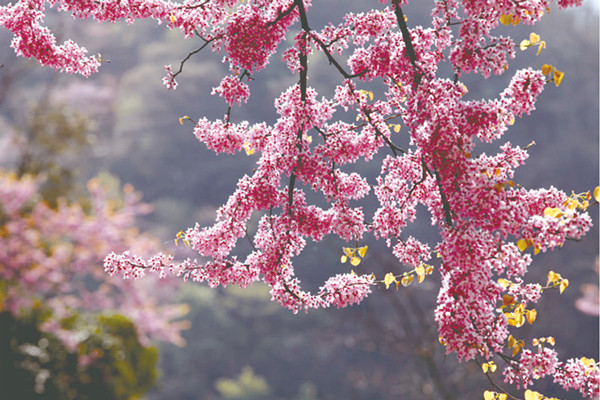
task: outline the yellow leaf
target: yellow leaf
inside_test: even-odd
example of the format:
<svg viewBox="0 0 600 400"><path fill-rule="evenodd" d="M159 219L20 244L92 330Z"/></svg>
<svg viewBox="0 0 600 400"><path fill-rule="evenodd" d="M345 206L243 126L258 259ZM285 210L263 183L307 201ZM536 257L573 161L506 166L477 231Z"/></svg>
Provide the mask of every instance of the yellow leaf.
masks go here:
<svg viewBox="0 0 600 400"><path fill-rule="evenodd" d="M354 266L358 266L360 264L361 260L359 257L352 257L350 263Z"/></svg>
<svg viewBox="0 0 600 400"><path fill-rule="evenodd" d="M504 278L500 278L496 281L505 288L508 288L506 287L510 286L510 283L512 283L508 280Z"/></svg>
<svg viewBox="0 0 600 400"><path fill-rule="evenodd" d="M426 270L426 274L428 275L432 274L433 270L433 266L427 266Z"/></svg>
<svg viewBox="0 0 600 400"><path fill-rule="evenodd" d="M521 349L521 347L519 346L515 346L512 351L512 355L513 357L517 355Z"/></svg>
<svg viewBox="0 0 600 400"><path fill-rule="evenodd" d="M529 309L526 313L526 318L528 323L532 325L535 320L537 315L537 311L534 309L530 310Z"/></svg>
<svg viewBox="0 0 600 400"><path fill-rule="evenodd" d="M540 251L541 250L537 245L535 246L534 247L534 255L537 255Z"/></svg>
<svg viewBox="0 0 600 400"><path fill-rule="evenodd" d="M347 261L347 256L343 255L342 255L340 259L341 263L346 263Z"/></svg>
<svg viewBox="0 0 600 400"><path fill-rule="evenodd" d="M394 130L397 134L401 129L401 125L397 124L395 124L394 126Z"/></svg>
<svg viewBox="0 0 600 400"><path fill-rule="evenodd" d="M498 396L498 400L507 400L507 394L505 393L500 394Z"/></svg>
<svg viewBox="0 0 600 400"><path fill-rule="evenodd" d="M406 287L410 285L414 279L413 275L410 275L403 277L401 281L401 284Z"/></svg>
<svg viewBox="0 0 600 400"><path fill-rule="evenodd" d="M555 341L554 337L550 336L551 337L547 337L547 342L553 346L555 345Z"/></svg>
<svg viewBox="0 0 600 400"><path fill-rule="evenodd" d="M507 14L509 15L501 15L500 18L500 22L504 25L509 25L513 20L513 15L511 14Z"/></svg>
<svg viewBox="0 0 600 400"><path fill-rule="evenodd" d="M497 365L492 361L491 360L488 364L490 365L490 370L492 373L496 371L497 367Z"/></svg>
<svg viewBox="0 0 600 400"><path fill-rule="evenodd" d="M596 202L600 203L600 186L599 186L595 188L593 192L593 196L596 201Z"/></svg>
<svg viewBox="0 0 600 400"><path fill-rule="evenodd" d="M533 338L532 341L532 345L534 346L538 346L540 342L540 340L536 338Z"/></svg>
<svg viewBox="0 0 600 400"><path fill-rule="evenodd" d="M345 247L343 247L343 253L348 257L352 257L354 256L354 252L353 249Z"/></svg>
<svg viewBox="0 0 600 400"><path fill-rule="evenodd" d="M551 283L553 283L561 279L561 276L553 271L549 271L548 274L548 280L547 285Z"/></svg>
<svg viewBox="0 0 600 400"><path fill-rule="evenodd" d="M538 392L533 391L529 389L528 388L525 392L525 400L539 400L543 399L543 395Z"/></svg>
<svg viewBox="0 0 600 400"><path fill-rule="evenodd" d="M555 69L554 72L554 79L553 79L557 87L559 86L564 76L564 73L560 71Z"/></svg>
<svg viewBox="0 0 600 400"><path fill-rule="evenodd" d="M541 37L535 33L531 32L529 37L530 42L532 45L538 43L540 41Z"/></svg>
<svg viewBox="0 0 600 400"><path fill-rule="evenodd" d="M561 294L562 294L567 287L568 287L569 283L568 279L562 279L560 283L560 285L559 290Z"/></svg>
<svg viewBox="0 0 600 400"><path fill-rule="evenodd" d="M537 55L539 55L542 49L546 48L546 44L545 41L541 41L538 46L538 50L536 54Z"/></svg>
<svg viewBox="0 0 600 400"><path fill-rule="evenodd" d="M368 246L364 246L358 249L358 255L359 253L360 257L363 257L363 259L368 249Z"/></svg>
<svg viewBox="0 0 600 400"><path fill-rule="evenodd" d="M248 142L245 142L243 146L244 149L247 155L249 156L255 153L255 150L252 148L250 146Z"/></svg>
<svg viewBox="0 0 600 400"><path fill-rule="evenodd" d="M514 303L515 301L513 296L506 294L504 294L502 299L503 305L509 305Z"/></svg>
<svg viewBox="0 0 600 400"><path fill-rule="evenodd" d="M517 242L517 246L521 252L525 251L526 250L528 246L527 242L523 239L519 239Z"/></svg>
<svg viewBox="0 0 600 400"><path fill-rule="evenodd" d="M487 363L483 363L481 366L483 372L486 373L487 373L488 369L488 367L489 367Z"/></svg>
<svg viewBox="0 0 600 400"><path fill-rule="evenodd" d="M447 346L445 345L447 344L443 338L444 337L439 336L438 341L439 339L439 343L443 346Z"/></svg>
<svg viewBox="0 0 600 400"><path fill-rule="evenodd" d="M425 277L425 276L423 273L422 275L418 275L418 283L422 283L424 281Z"/></svg>
<svg viewBox="0 0 600 400"><path fill-rule="evenodd" d="M373 92L371 91L368 92L369 96L369 99L372 100L373 100Z"/></svg>
<svg viewBox="0 0 600 400"><path fill-rule="evenodd" d="M415 270L416 274L420 276L425 274L425 269L423 265L419 265L419 266L415 268Z"/></svg>
<svg viewBox="0 0 600 400"><path fill-rule="evenodd" d="M512 19L512 22L515 27L520 21L520 17L519 17L516 15L514 15Z"/></svg>
<svg viewBox="0 0 600 400"><path fill-rule="evenodd" d="M509 347L509 348L513 348L516 344L516 342L515 338L511 335L509 335L507 343Z"/></svg>
<svg viewBox="0 0 600 400"><path fill-rule="evenodd" d="M544 216L548 216L556 218L560 218L563 214L561 210L559 208L555 208L547 207L544 211Z"/></svg>
<svg viewBox="0 0 600 400"><path fill-rule="evenodd" d="M544 64L541 69L542 73L545 75L547 75L551 73L553 69L553 67L552 65Z"/></svg>
<svg viewBox="0 0 600 400"><path fill-rule="evenodd" d="M521 51L525 51L531 44L529 40L525 39L521 41L520 46L519 46Z"/></svg>
<svg viewBox="0 0 600 400"><path fill-rule="evenodd" d="M396 279L393 273L390 272L386 274L384 278L384 284L386 285L386 289L389 289L390 284L396 281Z"/></svg>

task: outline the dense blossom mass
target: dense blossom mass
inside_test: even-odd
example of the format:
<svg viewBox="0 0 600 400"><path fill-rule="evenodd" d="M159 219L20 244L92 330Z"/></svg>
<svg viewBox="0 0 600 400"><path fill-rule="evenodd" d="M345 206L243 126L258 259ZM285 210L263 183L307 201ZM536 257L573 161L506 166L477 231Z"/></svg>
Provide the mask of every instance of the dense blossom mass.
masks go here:
<svg viewBox="0 0 600 400"><path fill-rule="evenodd" d="M553 6L547 0L500 1L434 0L430 27L410 27L402 9L407 0L380 1L380 8L366 13L348 13L341 23L313 31L309 21L310 0L187 0L182 3L158 0L103 1L21 0L0 9L0 23L16 35L12 45L20 56L34 57L43 65L87 76L98 69L102 60L70 41L59 46L51 32L43 26L45 6L53 6L76 17L110 21L153 18L217 51L222 51L231 71L211 93L223 97L230 106L243 104L250 94L249 80L256 71L264 69L279 46L284 42L283 60L299 81L274 100L278 118L274 124L234 122L229 111L223 120L199 119L193 134L215 152L258 154L255 171L239 180L236 190L219 210L213 227L193 226L176 237L197 252L201 259L175 263L172 256L160 254L146 260L130 252L109 254L104 261L107 273L139 278L147 272L170 273L214 286L232 284L244 287L261 280L270 286L273 299L291 310L350 305L361 302L376 284L409 284L416 275L420 281L431 272L430 259L438 260L441 283L435 315L441 342L460 359L500 357L506 361L505 380L526 388L535 379L548 375L565 388L578 390L585 396L598 396L599 364L587 358L559 361L556 351L546 346L531 351L515 340L508 330L535 319L533 307L544 289L567 285L557 273L545 287L523 281L534 254L562 246L567 239L579 239L590 229L591 221L585 210L591 199L568 195L556 189L524 189L512 181L515 168L526 162L528 149L504 142L494 156L475 151L476 143L498 141L517 118L530 114L550 75L558 86L563 74L547 65L541 71L530 68L515 71L507 88L494 99L465 100L467 89L460 79L467 72L486 77L507 73L517 45L510 37L495 36L494 30L500 23L536 24ZM318 242L327 235L335 235L357 247L344 249L344 256L357 266L367 249L359 246L367 234L385 240L399 261L397 269L383 280L367 274L346 273L329 278L315 294L303 290L292 263L311 239ZM322 95L309 86L309 55L320 51L338 80L334 93ZM404 228L415 220L418 206L426 207L441 237L438 243L426 243L404 233ZM381 171L375 182L349 169L358 160L381 162ZM251 251L245 256L233 254L239 239L250 241ZM372 215L365 213L361 201L374 198L380 205ZM177 72L167 65L166 87L175 90ZM377 94L361 88L362 84L377 80L385 89ZM312 204L300 184L322 195L323 202ZM581 5L581 0L557 0L558 8ZM259 214L257 230L249 232L249 220ZM533 35L521 48L544 43ZM443 63L454 71L450 77L438 72ZM349 110L356 114L354 122L344 117Z"/></svg>

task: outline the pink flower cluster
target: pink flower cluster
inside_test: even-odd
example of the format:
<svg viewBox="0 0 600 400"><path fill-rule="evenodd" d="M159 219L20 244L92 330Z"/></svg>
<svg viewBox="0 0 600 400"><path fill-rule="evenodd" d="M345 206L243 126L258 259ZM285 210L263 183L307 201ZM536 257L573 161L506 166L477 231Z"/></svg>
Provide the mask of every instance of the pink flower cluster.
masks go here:
<svg viewBox="0 0 600 400"><path fill-rule="evenodd" d="M520 356L519 362L507 367L504 372L505 382L514 383L518 387L526 388L533 385L533 381L547 376L555 376L561 364L558 359L556 351L548 347L539 346L536 354L527 349L523 350Z"/></svg>
<svg viewBox="0 0 600 400"><path fill-rule="evenodd" d="M177 263L163 254L147 260L128 253L112 254L105 259L106 272L136 278L149 271L207 282L210 286L233 284L245 287L260 279L270 286L273 299L293 311L330 306L342 307L362 301L377 281L370 275L341 274L328 279L316 295L303 291L292 262L310 240L318 242L330 234L356 245L367 235L384 239L400 263L413 270L437 254L441 283L435 315L441 339L459 359L488 358L505 349L509 324L500 306L506 293L524 305L536 302L540 295L539 285L522 283L533 257L518 247L517 242L538 251L552 250L570 238L580 238L592 227L587 213L566 206L567 195L556 189L525 189L513 183L514 170L527 160L527 149L504 142L492 156L477 152L476 143L499 141L515 119L531 113L546 82L542 72L529 68L515 72L507 88L492 99L466 100L467 87L459 80L464 73L480 74L485 78L510 70L508 61L516 55L513 39L493 35L503 15L532 25L545 15L549 0L497 1L473 0L435 0L430 27L410 27L401 8L408 0L381 1L382 9L358 14L348 13L340 24L313 30L308 19L309 0L187 1L179 4L158 0L90 1L55 0L47 2L78 17L112 21L154 18L191 36L195 31L214 52L223 49L231 71L213 91L231 105L245 103L250 89L241 79L265 68L288 34L297 28L282 59L299 81L274 100L278 120L271 125L232 121L229 114L221 120L199 119L193 134L215 152L256 154L257 164L252 174L242 177L210 227L193 226L180 236L203 260ZM89 75L98 65L70 43L64 58L42 25L44 0L23 0L0 9L0 23L16 33L15 46L22 55L35 57L45 64ZM598 391L597 366L584 370L575 362L559 364L553 351L544 348L536 354L526 350L506 374L507 380L526 386L537 377L551 375L564 386L592 394ZM309 85L309 56L318 53L327 59L338 80L333 94L322 97ZM405 233L405 228L416 219L418 207L426 208L441 237L438 243L426 243ZM360 160L381 163L377 178L361 175L352 165ZM251 250L246 255L235 252L239 240L248 240ZM168 66L164 84L176 88L175 74ZM559 8L580 4L581 0L558 0ZM505 288L497 278L509 278L513 283ZM453 70L453 80L438 72ZM365 198L378 202L376 209L366 203ZM258 226L249 223L253 215L259 219ZM345 117L347 112L357 117L353 122ZM548 208L561 211L547 214Z"/></svg>

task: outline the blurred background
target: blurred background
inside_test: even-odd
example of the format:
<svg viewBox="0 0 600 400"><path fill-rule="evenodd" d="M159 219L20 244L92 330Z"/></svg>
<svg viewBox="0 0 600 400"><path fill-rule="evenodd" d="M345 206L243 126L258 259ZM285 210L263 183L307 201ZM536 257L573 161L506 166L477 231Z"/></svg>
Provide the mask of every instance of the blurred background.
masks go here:
<svg viewBox="0 0 600 400"><path fill-rule="evenodd" d="M377 289L361 306L340 310L329 309L294 315L271 302L267 288L257 284L243 291L232 287L212 289L196 284L170 285L140 301L187 304L190 328L182 331L182 340L144 343L133 333L136 319L95 310L95 314L82 313L71 326L88 330L87 346L70 349L38 328L50 312L37 303L12 316L0 302L0 366L18 377L11 385L20 387L15 399L118 399L178 400L265 399L313 400L338 399L451 399L480 398L489 385L475 363L459 363L439 345L433 315L440 275L435 275L423 283L396 291ZM71 38L108 61L92 78L64 75L39 67L35 62L15 57L10 48L10 35L0 31L0 167L17 181L27 175L42 176L35 201L56 208L65 202L90 208L89 180L103 187L109 202L123 202L123 184L130 183L154 209L137 218L136 225L156 246L186 257L185 251L172 245L176 233L196 224L212 224L216 210L232 193L239 178L252 171L256 156L216 156L193 137L191 124L179 125L179 116L221 118L228 108L221 98L209 95L226 71L219 55L204 50L186 63L176 91L169 91L160 83L167 63L176 69L183 58L201 44L148 20L130 25L75 21L67 15L51 14L49 20L60 41ZM534 30L548 45L537 57L535 51L519 52L505 75L484 80L478 76L462 76L472 99L494 98L504 89L517 67L551 64L566 74L559 88L548 84L531 116L517 121L501 142L475 147L490 154L506 141L522 146L534 141L527 164L517 170L515 181L528 188L554 187L577 194L594 188L599 183L598 3L586 1L581 9L561 11L554 9L537 25L499 28L518 42ZM536 324L519 329L519 335L529 344L532 337L555 336L560 359L582 356L598 359L598 207L590 209L595 228L581 241L569 243L562 249L535 257L527 282L544 282L550 268L571 281L564 295L552 290L541 298ZM275 122L274 99L298 78L289 74L278 53L272 56L270 66L254 75L248 105L232 108L233 121ZM339 262L343 242L327 240L306 249L296 262L297 273L310 290L318 288L325 277L348 269ZM345 1L315 0L308 14L312 29L339 23L346 11L360 12L383 6L376 1ZM310 84L323 96L332 96L335 73L321 53L310 58ZM370 250L359 268L379 275L399 267L383 243L367 242ZM405 8L409 26L429 25L430 2L414 2ZM436 240L424 208L412 230L420 237ZM549 382L538 382L535 390L568 399L580 398L577 393L565 393ZM356 164L368 176L377 176L378 165ZM103 258L98 255L92 264L101 271ZM5 276L0 295L12 285ZM86 366L81 364L82 357L92 355Z"/></svg>

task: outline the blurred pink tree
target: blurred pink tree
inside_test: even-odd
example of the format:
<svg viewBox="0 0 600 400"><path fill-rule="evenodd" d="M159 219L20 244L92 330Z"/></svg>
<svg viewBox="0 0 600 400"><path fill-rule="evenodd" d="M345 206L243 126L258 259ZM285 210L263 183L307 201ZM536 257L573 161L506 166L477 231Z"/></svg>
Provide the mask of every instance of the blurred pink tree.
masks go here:
<svg viewBox="0 0 600 400"><path fill-rule="evenodd" d="M68 347L75 348L78 343L78 332L63 327L62 321L82 311L97 312L109 311L127 316L135 323L141 343L149 345L152 338L181 344L180 330L186 322L173 323L173 319L181 315L182 309L172 306L159 307L157 298L152 295L152 282L144 283L108 278L100 267L106 253L116 248L137 250L146 253L161 246L155 238L139 233L134 224L135 217L149 211L149 206L141 203L139 195L130 185L125 186L122 200L107 197L107 193L96 177L87 184L91 195L89 206L84 207L80 204L61 201L54 209L37 194L41 179L30 176L19 178L13 173L3 171L0 175L0 273L0 311L6 310L17 316L25 309L42 305L51 311L50 318L43 323L42 330L58 335Z"/></svg>

